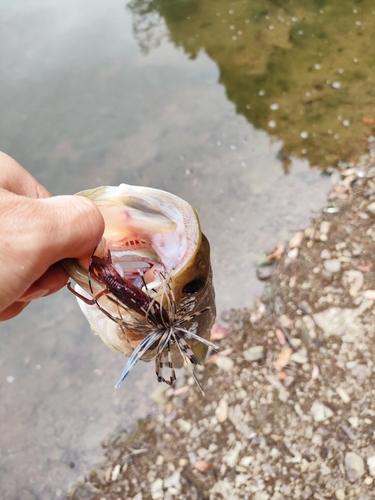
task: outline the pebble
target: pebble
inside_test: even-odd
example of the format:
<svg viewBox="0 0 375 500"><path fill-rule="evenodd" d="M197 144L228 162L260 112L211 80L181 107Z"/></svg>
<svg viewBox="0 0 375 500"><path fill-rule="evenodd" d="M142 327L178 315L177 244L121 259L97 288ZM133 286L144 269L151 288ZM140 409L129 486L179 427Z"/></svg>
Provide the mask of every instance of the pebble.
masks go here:
<svg viewBox="0 0 375 500"><path fill-rule="evenodd" d="M339 260L337 259L328 259L324 261L324 267L328 272L333 273L339 272L341 268L341 264Z"/></svg>
<svg viewBox="0 0 375 500"><path fill-rule="evenodd" d="M330 229L330 222L328 221L322 221L321 225L320 226L320 232L323 234L328 234L328 233Z"/></svg>
<svg viewBox="0 0 375 500"><path fill-rule="evenodd" d="M231 359L225 356L218 356L216 363L217 366L222 369L226 371L230 371L232 370L234 365L234 361Z"/></svg>
<svg viewBox="0 0 375 500"><path fill-rule="evenodd" d="M180 472L176 471L170 476L164 480L164 487L168 489L169 488L176 488L174 489L179 490L181 489L180 476Z"/></svg>
<svg viewBox="0 0 375 500"><path fill-rule="evenodd" d="M375 215L375 202L370 203L367 207L367 210L373 214Z"/></svg>
<svg viewBox="0 0 375 500"><path fill-rule="evenodd" d="M375 455L373 455L367 458L367 463L369 470L369 472L371 476L375 476Z"/></svg>
<svg viewBox="0 0 375 500"><path fill-rule="evenodd" d="M327 249L323 249L320 255L321 258L324 259L330 259L331 257L331 252Z"/></svg>
<svg viewBox="0 0 375 500"><path fill-rule="evenodd" d="M346 404L350 402L350 397L348 394L345 390L345 389L340 386L336 387L336 389L337 393L344 403L346 403Z"/></svg>
<svg viewBox="0 0 375 500"><path fill-rule="evenodd" d="M359 424L359 418L357 417L349 417L348 420L350 424L353 428L358 428Z"/></svg>
<svg viewBox="0 0 375 500"><path fill-rule="evenodd" d="M162 478L158 478L151 484L150 488L151 498L154 500L164 499L163 485L164 484Z"/></svg>
<svg viewBox="0 0 375 500"><path fill-rule="evenodd" d="M322 422L328 419L333 416L333 411L329 408L324 405L319 401L315 400L310 410L311 413L313 417L316 422Z"/></svg>
<svg viewBox="0 0 375 500"><path fill-rule="evenodd" d="M337 489L335 492L335 496L337 500L345 500L346 497L345 492L343 489Z"/></svg>
<svg viewBox="0 0 375 500"><path fill-rule="evenodd" d="M243 354L244 358L249 361L258 361L263 359L264 358L265 350L264 346L254 346L244 351Z"/></svg>
<svg viewBox="0 0 375 500"><path fill-rule="evenodd" d="M360 479L364 475L365 471L364 461L361 456L354 452L347 452L345 456L345 468L348 479L350 482L354 482Z"/></svg>

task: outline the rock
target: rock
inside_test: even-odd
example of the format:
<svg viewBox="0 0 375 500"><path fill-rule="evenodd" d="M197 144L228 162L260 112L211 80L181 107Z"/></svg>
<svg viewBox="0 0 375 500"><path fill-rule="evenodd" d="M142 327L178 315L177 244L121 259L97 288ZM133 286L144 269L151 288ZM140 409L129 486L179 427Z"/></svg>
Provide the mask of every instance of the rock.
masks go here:
<svg viewBox="0 0 375 500"><path fill-rule="evenodd" d="M341 268L341 264L339 260L337 259L326 259L323 264L325 269L325 270L331 273L335 273L339 272Z"/></svg>
<svg viewBox="0 0 375 500"><path fill-rule="evenodd" d="M341 336L347 333L355 333L356 338L360 338L364 333L362 323L357 318L361 313L360 307L356 309L333 307L319 313L314 313L313 318L318 326L323 330L325 335L328 336L334 335Z"/></svg>
<svg viewBox="0 0 375 500"><path fill-rule="evenodd" d="M329 408L324 405L319 401L315 400L310 410L311 413L313 417L316 422L321 422L326 420L333 416L333 411Z"/></svg>
<svg viewBox="0 0 375 500"><path fill-rule="evenodd" d="M264 346L254 346L244 351L243 354L244 358L249 361L258 361L263 359L264 357L265 350Z"/></svg>
<svg viewBox="0 0 375 500"><path fill-rule="evenodd" d="M367 459L367 463L369 470L369 472L371 476L375 476L375 455L373 455L368 458Z"/></svg>
<svg viewBox="0 0 375 500"><path fill-rule="evenodd" d="M216 413L217 419L219 423L222 423L227 420L228 416L228 411L229 409L227 400L225 398L221 398L219 401L216 411Z"/></svg>
<svg viewBox="0 0 375 500"><path fill-rule="evenodd" d="M176 471L170 476L164 480L164 487L167 488L174 488L178 490L182 489L181 488L180 477L180 472Z"/></svg>
<svg viewBox="0 0 375 500"><path fill-rule="evenodd" d="M331 252L327 249L323 249L320 255L321 258L324 259L330 259L331 257Z"/></svg>
<svg viewBox="0 0 375 500"><path fill-rule="evenodd" d="M358 270L350 269L352 270L345 271L343 278L344 285L345 284L349 284L350 288L350 295L352 296L356 295L359 290L361 289L364 283L364 276L362 272Z"/></svg>
<svg viewBox="0 0 375 500"><path fill-rule="evenodd" d="M302 232L297 232L292 238L289 243L289 247L292 249L299 247L303 239L304 235L304 233Z"/></svg>
<svg viewBox="0 0 375 500"><path fill-rule="evenodd" d="M328 234L328 233L330 229L330 222L328 221L322 221L321 225L320 226L320 232L323 234Z"/></svg>
<svg viewBox="0 0 375 500"><path fill-rule="evenodd" d="M360 382L372 376L372 368L362 364L358 364L351 370L353 375Z"/></svg>
<svg viewBox="0 0 375 500"><path fill-rule="evenodd" d="M100 490L95 487L90 483L84 483L76 488L72 496L67 496L73 500L93 500L97 498L98 493L100 493Z"/></svg>
<svg viewBox="0 0 375 500"><path fill-rule="evenodd" d="M365 472L365 468L363 459L357 453L353 452L347 452L345 456L345 468L348 479L350 482L354 482L358 480L363 476Z"/></svg>
<svg viewBox="0 0 375 500"><path fill-rule="evenodd" d="M263 491L258 491L254 494L253 499L254 500L268 500L270 499L270 495L267 492Z"/></svg>
<svg viewBox="0 0 375 500"><path fill-rule="evenodd" d="M233 369L234 363L232 359L225 356L218 356L216 363L217 366L223 370L227 371L231 371Z"/></svg>
<svg viewBox="0 0 375 500"><path fill-rule="evenodd" d="M370 203L367 207L367 210L373 214L375 215L375 202Z"/></svg>
<svg viewBox="0 0 375 500"><path fill-rule="evenodd" d="M188 421L184 419L181 418L177 420L177 423L180 429L184 432L189 433L192 427L192 424Z"/></svg>
<svg viewBox="0 0 375 500"><path fill-rule="evenodd" d="M344 489L337 489L335 492L335 496L337 500L345 500L346 497Z"/></svg>
<svg viewBox="0 0 375 500"><path fill-rule="evenodd" d="M137 493L132 499L133 500L143 500L143 496L141 492Z"/></svg>
<svg viewBox="0 0 375 500"><path fill-rule="evenodd" d="M335 390L344 403L346 403L346 404L350 402L350 397L343 387L339 386L335 388Z"/></svg>
<svg viewBox="0 0 375 500"><path fill-rule="evenodd" d="M164 499L163 484L163 480L160 478L158 478L151 484L150 488L151 498L154 500Z"/></svg>

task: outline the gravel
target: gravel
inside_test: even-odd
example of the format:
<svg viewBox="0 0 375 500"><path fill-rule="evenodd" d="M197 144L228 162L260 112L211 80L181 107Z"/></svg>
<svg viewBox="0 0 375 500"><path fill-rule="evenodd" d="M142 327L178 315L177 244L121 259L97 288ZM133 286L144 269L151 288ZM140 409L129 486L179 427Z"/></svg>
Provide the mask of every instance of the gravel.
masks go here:
<svg viewBox="0 0 375 500"><path fill-rule="evenodd" d="M163 398L158 397L160 411L152 418L139 422L132 432L120 431L104 445L106 460L69 487L68 500L88 499L92 500L205 499L209 500L232 499L266 500L305 499L369 500L375 497L375 378L374 369L375 349L375 267L373 263L375 232L375 157L366 155L340 172L340 179L328 196L327 204L309 227L292 239L292 256L290 246L271 268L264 294L251 310L230 311L225 317L230 323L232 333L219 342L223 355L214 355L204 367L198 367L196 374L206 393L202 395L190 377L176 390L166 388Z"/></svg>

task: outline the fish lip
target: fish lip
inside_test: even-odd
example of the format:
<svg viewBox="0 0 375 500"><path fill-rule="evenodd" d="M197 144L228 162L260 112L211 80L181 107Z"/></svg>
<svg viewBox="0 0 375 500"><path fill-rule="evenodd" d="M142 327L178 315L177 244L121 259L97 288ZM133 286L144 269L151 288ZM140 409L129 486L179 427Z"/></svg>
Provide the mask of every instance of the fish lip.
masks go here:
<svg viewBox="0 0 375 500"><path fill-rule="evenodd" d="M102 213L106 223L106 227L103 235L107 242L107 249L110 250L113 261L121 263L133 261L124 253L128 250L137 255L136 262L148 262L150 267L154 267L159 271L166 271L172 276L180 272L188 265L189 261L196 253L201 241L201 231L197 213L190 204L170 193L160 190L146 187L121 184L117 186L104 186L92 190L79 192L77 195L89 197L95 202ZM142 255L142 250L151 250L149 255ZM122 229L117 228L121 223Z"/></svg>

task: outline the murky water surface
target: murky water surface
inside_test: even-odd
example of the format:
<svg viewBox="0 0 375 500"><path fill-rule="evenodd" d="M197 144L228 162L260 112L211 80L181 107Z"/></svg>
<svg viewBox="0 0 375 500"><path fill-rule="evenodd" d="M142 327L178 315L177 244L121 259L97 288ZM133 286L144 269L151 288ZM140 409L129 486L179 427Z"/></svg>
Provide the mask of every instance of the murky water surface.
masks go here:
<svg viewBox="0 0 375 500"><path fill-rule="evenodd" d="M198 209L204 230L210 241L219 309L248 306L263 287L255 279L255 261L266 251L304 225L323 201L330 181L310 166L328 167L364 152L367 136L374 132L374 47L375 9L372 1L350 2L316 0L312 2L193 0L134 0L127 5L116 0L1 1L1 148L15 158L54 194L72 193L87 188L124 182L166 189L188 200ZM120 391L113 388L125 362L92 335L73 298L66 290L34 303L20 317L1 325L0 382L0 498L21 500L62 498L67 483L100 459L100 440L154 410L149 394L156 386L151 365L138 364Z"/></svg>

